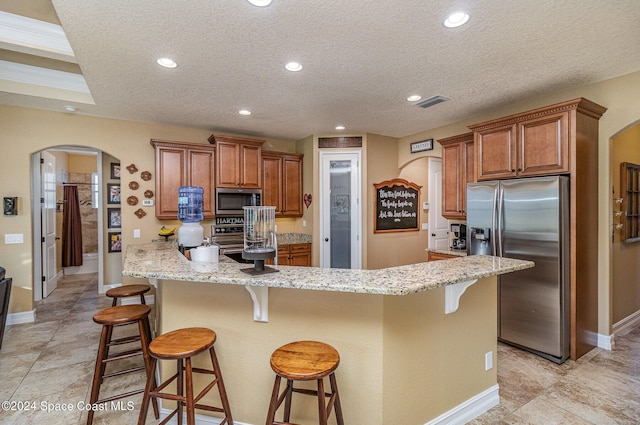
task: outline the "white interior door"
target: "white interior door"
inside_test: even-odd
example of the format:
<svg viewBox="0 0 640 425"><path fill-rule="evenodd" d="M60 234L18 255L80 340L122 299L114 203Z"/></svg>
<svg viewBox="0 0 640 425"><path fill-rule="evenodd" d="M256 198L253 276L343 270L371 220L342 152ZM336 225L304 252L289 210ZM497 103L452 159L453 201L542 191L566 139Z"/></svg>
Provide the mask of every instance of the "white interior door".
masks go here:
<svg viewBox="0 0 640 425"><path fill-rule="evenodd" d="M56 288L57 284L56 249L56 188L55 157L44 150L41 154L41 195L42 257L42 295L44 299Z"/></svg>
<svg viewBox="0 0 640 425"><path fill-rule="evenodd" d="M428 163L428 194L430 207L429 210L429 230L428 249L448 249L450 244L449 235L449 222L441 215L442 209L442 163L440 158L434 158L430 157Z"/></svg>
<svg viewBox="0 0 640 425"><path fill-rule="evenodd" d="M322 268L337 268L358 269L362 268L361 207L361 181L360 152L356 151L320 152L321 171L320 192L320 233L321 237L320 264Z"/></svg>

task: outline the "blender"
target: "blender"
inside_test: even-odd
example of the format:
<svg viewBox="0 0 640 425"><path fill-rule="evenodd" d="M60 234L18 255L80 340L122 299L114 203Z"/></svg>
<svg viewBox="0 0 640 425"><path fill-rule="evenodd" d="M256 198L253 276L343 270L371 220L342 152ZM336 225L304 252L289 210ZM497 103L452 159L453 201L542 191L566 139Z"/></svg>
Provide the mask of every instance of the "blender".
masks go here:
<svg viewBox="0 0 640 425"><path fill-rule="evenodd" d="M242 253L242 258L248 260L253 260L254 264L254 268L250 268L242 269L243 272L254 275L267 273L278 272L277 269L264 266L264 260L276 257L277 247L277 241L275 233L275 206L243 206L244 214L244 247Z"/></svg>
<svg viewBox="0 0 640 425"><path fill-rule="evenodd" d="M204 217L203 208L204 188L195 186L180 186L178 190L178 218L183 224L178 230L178 242L179 248L183 253L187 250L202 245L204 238L204 230L200 223Z"/></svg>

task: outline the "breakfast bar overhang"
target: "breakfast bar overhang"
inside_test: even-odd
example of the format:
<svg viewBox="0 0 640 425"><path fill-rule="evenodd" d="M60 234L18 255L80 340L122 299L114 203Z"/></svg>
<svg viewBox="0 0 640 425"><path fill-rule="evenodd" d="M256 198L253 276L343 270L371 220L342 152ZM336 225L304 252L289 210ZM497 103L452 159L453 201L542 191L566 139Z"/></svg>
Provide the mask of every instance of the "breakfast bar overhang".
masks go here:
<svg viewBox="0 0 640 425"><path fill-rule="evenodd" d="M462 423L496 405L499 400L495 366L485 371L487 352L495 358L497 346L497 275L533 267L533 262L487 256L473 256L373 270L322 269L313 267L278 266L279 273L251 276L240 271L248 265L223 260L219 263L190 263L171 243L153 243L141 245L129 245L125 255L123 275L147 280L156 286L156 334L184 327L203 326L215 330L218 336L216 346L235 422L256 425L264 423L274 379L268 360L275 347L297 340L318 340L332 345L339 351L341 360L337 373L345 422L351 424L417 424ZM315 423L318 410L313 400L299 399L292 414L298 421ZM169 375L169 364L161 368L163 377Z"/></svg>

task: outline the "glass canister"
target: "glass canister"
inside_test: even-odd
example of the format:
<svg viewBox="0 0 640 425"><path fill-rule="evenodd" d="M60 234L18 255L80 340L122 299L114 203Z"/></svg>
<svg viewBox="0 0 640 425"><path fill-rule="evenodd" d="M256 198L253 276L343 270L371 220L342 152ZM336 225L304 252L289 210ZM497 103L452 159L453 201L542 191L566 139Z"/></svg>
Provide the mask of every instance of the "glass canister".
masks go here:
<svg viewBox="0 0 640 425"><path fill-rule="evenodd" d="M277 241L275 231L275 206L243 206L244 214L244 248L242 254L243 259L253 260L254 264L254 268L242 269L243 272L250 274L259 274L277 272L278 270L264 266L265 260L275 257L277 249Z"/></svg>
<svg viewBox="0 0 640 425"><path fill-rule="evenodd" d="M178 219L184 223L198 223L202 221L204 217L203 207L204 195L204 190L202 187L194 186L180 186L178 190Z"/></svg>
<svg viewBox="0 0 640 425"><path fill-rule="evenodd" d="M252 253L260 253L275 252L276 248L275 243L275 206L251 206L249 207L243 207L244 213L244 251Z"/></svg>

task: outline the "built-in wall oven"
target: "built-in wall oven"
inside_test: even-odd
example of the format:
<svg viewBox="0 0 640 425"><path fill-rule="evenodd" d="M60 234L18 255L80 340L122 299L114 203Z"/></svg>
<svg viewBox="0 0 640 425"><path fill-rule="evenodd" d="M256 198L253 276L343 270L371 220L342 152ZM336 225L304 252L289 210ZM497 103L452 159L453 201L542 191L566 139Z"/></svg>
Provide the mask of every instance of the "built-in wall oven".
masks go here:
<svg viewBox="0 0 640 425"><path fill-rule="evenodd" d="M216 195L215 212L216 216L244 216L243 206L260 206L262 193L261 189L222 188L216 188Z"/></svg>

